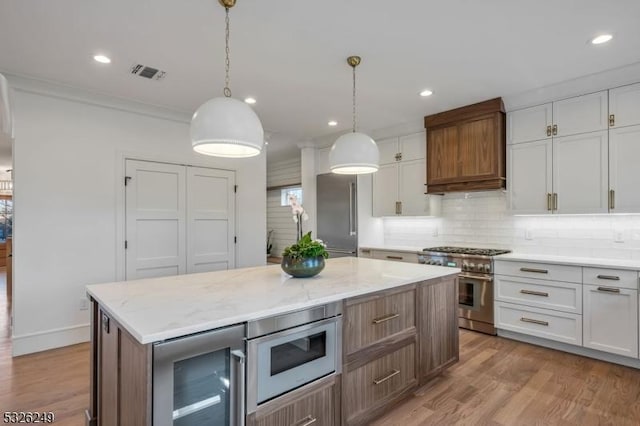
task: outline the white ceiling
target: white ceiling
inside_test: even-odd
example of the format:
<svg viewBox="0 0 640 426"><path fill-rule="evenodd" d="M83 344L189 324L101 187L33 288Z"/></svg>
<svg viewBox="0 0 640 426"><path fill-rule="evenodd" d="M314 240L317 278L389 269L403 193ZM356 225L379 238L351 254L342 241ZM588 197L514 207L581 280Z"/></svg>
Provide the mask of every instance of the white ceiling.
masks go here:
<svg viewBox="0 0 640 426"><path fill-rule="evenodd" d="M240 0L231 11L232 89L235 97L254 96L258 101L255 107L266 128L290 141L316 138L351 127L351 72L344 59L353 53L364 57L358 70L359 122L364 129L375 129L418 119L422 116L489 98L513 94L640 61L640 0L534 0L526 1L500 0L383 1L375 0ZM39 78L191 113L208 98L220 95L223 84L223 34L224 11L215 0L112 0L99 2L82 0L0 0L0 70ZM137 62L167 71L167 77L160 83L129 75L129 67ZM616 37L608 45L592 46L587 40L601 32L612 32ZM106 53L114 62L106 66L92 61L93 54ZM417 92L429 87L436 93L430 98L420 98ZM338 129L326 126L330 118L340 122Z"/></svg>

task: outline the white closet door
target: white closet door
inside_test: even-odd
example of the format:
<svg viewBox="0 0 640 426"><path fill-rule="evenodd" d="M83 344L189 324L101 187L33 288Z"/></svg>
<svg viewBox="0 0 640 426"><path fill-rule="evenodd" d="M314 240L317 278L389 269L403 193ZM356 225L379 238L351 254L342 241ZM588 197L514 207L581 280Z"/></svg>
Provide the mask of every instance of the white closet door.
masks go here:
<svg viewBox="0 0 640 426"><path fill-rule="evenodd" d="M183 274L186 272L185 224L186 220L185 187L185 166L160 163L126 160L126 175L129 179L126 188L126 280Z"/></svg>
<svg viewBox="0 0 640 426"><path fill-rule="evenodd" d="M235 267L235 248L234 244L235 230L235 196L234 192L235 178L235 173L231 171L203 168L187 167L187 273L192 273L231 269Z"/></svg>

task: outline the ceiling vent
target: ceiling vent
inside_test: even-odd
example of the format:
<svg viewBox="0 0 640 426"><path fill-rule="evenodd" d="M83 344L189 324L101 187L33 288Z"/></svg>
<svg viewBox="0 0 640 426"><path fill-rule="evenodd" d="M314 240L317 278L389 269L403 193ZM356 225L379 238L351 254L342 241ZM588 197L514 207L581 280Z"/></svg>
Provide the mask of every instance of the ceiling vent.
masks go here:
<svg viewBox="0 0 640 426"><path fill-rule="evenodd" d="M162 80L166 76L166 72L158 69L140 64L134 64L131 68L131 74L139 76L147 79L154 80Z"/></svg>

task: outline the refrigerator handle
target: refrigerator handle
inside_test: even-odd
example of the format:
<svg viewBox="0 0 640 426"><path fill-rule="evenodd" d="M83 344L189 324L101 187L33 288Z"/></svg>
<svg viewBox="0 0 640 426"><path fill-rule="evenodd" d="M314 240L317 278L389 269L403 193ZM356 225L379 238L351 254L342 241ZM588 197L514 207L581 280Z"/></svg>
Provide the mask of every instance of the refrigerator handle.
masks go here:
<svg viewBox="0 0 640 426"><path fill-rule="evenodd" d="M245 426L245 414L246 409L245 405L246 391L245 382L246 378L245 374L246 364L245 362L246 358L244 352L240 350L232 350L231 355L233 360L232 369L234 378L232 380L232 386L235 386L236 390L235 396L234 407L232 407L232 416L235 414L235 418L231 418L232 425Z"/></svg>
<svg viewBox="0 0 640 426"><path fill-rule="evenodd" d="M349 186L349 232L350 236L355 236L357 227L357 207L355 199L354 201L355 189L355 183L350 181Z"/></svg>

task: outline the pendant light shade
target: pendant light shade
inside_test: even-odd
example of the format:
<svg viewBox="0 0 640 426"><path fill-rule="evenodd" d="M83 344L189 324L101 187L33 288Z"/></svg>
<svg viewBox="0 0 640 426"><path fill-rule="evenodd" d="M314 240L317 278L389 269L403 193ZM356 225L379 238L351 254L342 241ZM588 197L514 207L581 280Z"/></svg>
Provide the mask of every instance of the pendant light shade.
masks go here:
<svg viewBox="0 0 640 426"><path fill-rule="evenodd" d="M260 154L264 144L264 134L262 125L257 115L250 106L243 102L229 97L220 97L209 100L198 109L193 116L191 123L191 136L193 148L196 152L207 155L234 158L250 157Z"/></svg>
<svg viewBox="0 0 640 426"><path fill-rule="evenodd" d="M226 10L225 29L225 78L224 97L214 98L201 105L192 117L190 133L194 151L206 155L233 158L240 158L256 156L260 153L264 145L264 134L262 125L257 115L249 105L231 97L230 81L229 40L230 33L229 16L229 9L235 5L236 0L217 0Z"/></svg>
<svg viewBox="0 0 640 426"><path fill-rule="evenodd" d="M352 132L340 136L333 145L329 153L329 160L331 172L339 174L363 174L376 172L378 170L379 156L379 150L374 140L366 134L356 132Z"/></svg>
<svg viewBox="0 0 640 426"><path fill-rule="evenodd" d="M361 58L357 56L352 56L347 58L347 62L353 69L353 127L352 132L340 136L334 143L329 153L329 163L331 172L338 174L363 174L372 173L378 171L379 155L379 151L374 139L363 133L356 132L356 79L355 68L361 63Z"/></svg>

